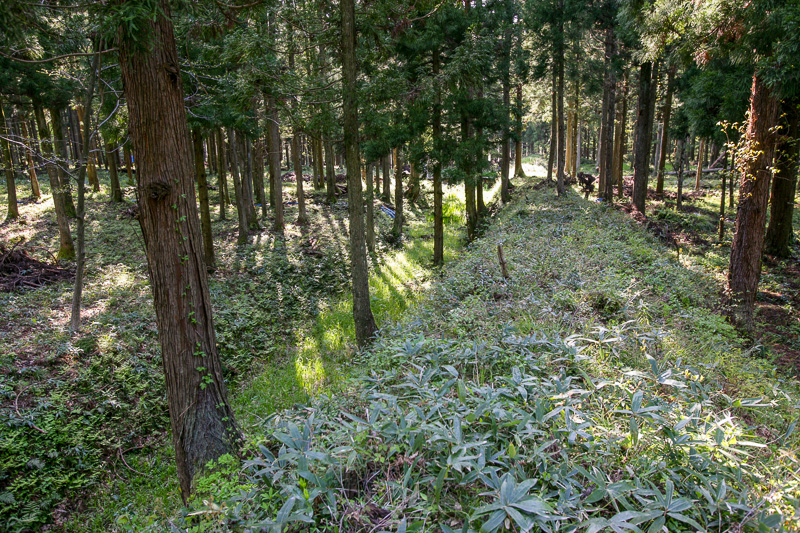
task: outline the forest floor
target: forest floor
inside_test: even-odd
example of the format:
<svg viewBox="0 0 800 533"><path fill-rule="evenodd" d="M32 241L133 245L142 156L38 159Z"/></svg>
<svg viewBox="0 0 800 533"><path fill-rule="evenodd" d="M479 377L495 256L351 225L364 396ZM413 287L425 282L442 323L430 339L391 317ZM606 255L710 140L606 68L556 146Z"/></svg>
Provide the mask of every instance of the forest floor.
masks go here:
<svg viewBox="0 0 800 533"><path fill-rule="evenodd" d="M236 531L255 524L315 531L485 531L545 529L550 531L601 530L683 531L688 530L767 531L798 528L796 509L800 491L795 424L800 393L796 379L775 367L780 358L724 320L718 302L723 280L714 266L726 252L678 251L625 212L570 192L560 200L541 179L518 180L511 203L493 215L485 231L437 276L422 301L391 328L385 328L372 349L354 355L363 373L335 396L318 396L309 403L285 410L251 428L245 462L225 457L200 484L192 506L175 525L191 531ZM501 276L496 246L502 245L510 277Z"/></svg>
<svg viewBox="0 0 800 533"><path fill-rule="evenodd" d="M321 194L309 203L310 227L289 226L283 240L266 231L253 233L251 246L235 248L235 220L214 223L219 269L210 280L218 337L236 412L248 436L247 462L225 457L199 485L189 511L181 510L170 447L157 342L138 222L126 218L129 205L109 205L104 191L90 197L87 236L89 256L83 335L74 339L66 332L71 286L63 281L32 292L0 293L0 305L9 311L0 320L0 399L4 423L0 467L0 518L13 517L9 530L24 531L23 521L65 531L160 531L171 525L196 531L231 530L260 521L313 522L311 530L429 529L534 524L558 525L557 515L601 526L616 517L623 527L658 523L656 490L696 507L663 518L671 531L687 518L707 525L714 521L704 490L730 522L772 525L770 513L792 514L791 498L798 498L797 435L792 432L799 395L783 353L798 349L797 294L789 263L766 265L761 291L789 316L783 325L763 316L754 336L737 331L721 318L719 303L729 242L714 243L719 196L712 187L688 201L681 214L658 202L648 211L649 227L574 192L559 200L538 178L518 181L512 203L492 215L480 238L460 251L463 201L455 187L446 198L452 218L446 229L446 268L431 270L432 241L427 209L412 209L405 248L382 248L372 274L373 308L383 332L368 352L354 350L347 284L346 207L325 205ZM53 213L44 202L20 206L27 223L0 225L0 242L26 237L25 247L44 260L57 242ZM514 482L520 490L511 512L487 507ZM634 500L654 514L648 519L622 514ZM709 461L688 479L680 464L699 457ZM27 499L23 505L2 499L12 483ZM502 244L511 278L501 278L496 245ZM308 471L297 468L298 453L307 455ZM392 221L375 211L384 232ZM527 172L542 175L542 166L526 165ZM719 493L718 479L727 481L727 495ZM293 185L284 183L289 204Z"/></svg>
<svg viewBox="0 0 800 533"><path fill-rule="evenodd" d="M0 293L0 415L3 419L0 453L0 519L12 532L32 528L106 531L131 508L147 520L163 520L181 506L168 434L169 423L163 396L163 379L143 245L132 205L134 187L125 188L126 203L111 204L102 171L100 193L87 193L87 265L81 335L71 336L68 328L72 281L60 281L38 289ZM276 411L340 389L350 368L353 336L350 306L346 196L331 205L306 181L308 226L293 225L297 215L295 181L284 180L286 230L282 238L269 231L271 220L262 220L263 230L251 232L251 245L237 248L235 209L229 205L226 221L219 221L218 191L211 191L217 270L210 278L218 344L238 419L244 428ZM407 208L406 245L400 249L387 246L381 235L389 232L393 220L377 208L382 203L376 199L377 254L372 257L372 304L379 326L398 319L423 291L431 278L432 230L423 205ZM28 184L19 180L20 221L0 225L0 241L49 264L59 243L48 184L42 181L43 197L39 202L30 201ZM452 214L445 231L445 258L451 260L460 247L463 199L455 188L447 189L446 204Z"/></svg>

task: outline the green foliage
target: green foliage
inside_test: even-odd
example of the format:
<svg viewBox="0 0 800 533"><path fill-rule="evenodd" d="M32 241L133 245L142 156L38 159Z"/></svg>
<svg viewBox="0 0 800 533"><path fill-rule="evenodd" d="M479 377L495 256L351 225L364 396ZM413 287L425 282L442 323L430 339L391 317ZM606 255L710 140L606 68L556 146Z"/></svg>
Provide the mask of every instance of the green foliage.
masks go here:
<svg viewBox="0 0 800 533"><path fill-rule="evenodd" d="M797 503L798 484L782 475L787 465L780 456L797 441L793 426L795 388L769 378L769 366L737 348L742 342L722 318L702 306L715 290L707 278L686 270L640 229L616 214L571 194L556 206L531 189L522 188L510 209L448 269L427 300L406 321L385 330L373 349L363 355L366 373L354 389L335 399L317 398L311 405L275 414L253 437L259 452L245 462L240 473L254 483L253 493L279 494L280 509L263 512L245 494L229 498L216 523L221 531L240 531L257 524L275 531L290 527L306 530L354 529L472 531L530 530L557 531L650 531L715 530L736 522L745 531L781 531ZM503 241L513 279L504 281L492 264L496 242ZM577 295L566 308L553 300L571 291ZM526 205L527 217L515 216Z"/></svg>

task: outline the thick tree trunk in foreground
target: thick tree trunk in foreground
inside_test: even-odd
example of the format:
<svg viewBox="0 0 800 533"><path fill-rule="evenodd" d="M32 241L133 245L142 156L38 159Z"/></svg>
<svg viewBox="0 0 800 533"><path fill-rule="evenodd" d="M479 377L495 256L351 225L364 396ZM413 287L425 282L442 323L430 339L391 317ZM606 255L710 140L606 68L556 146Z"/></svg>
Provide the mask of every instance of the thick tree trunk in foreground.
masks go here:
<svg viewBox="0 0 800 533"><path fill-rule="evenodd" d="M16 220L19 216L16 190L15 175L10 147L7 139L8 135L3 135L0 139L2 143L3 163L5 172L8 203L8 207L6 221ZM7 127L8 123L6 122L2 106L0 103L0 125Z"/></svg>
<svg viewBox="0 0 800 533"><path fill-rule="evenodd" d="M754 74L750 104L750 115L745 140L747 149L756 156L747 158L741 176L739 201L735 230L732 243L728 279L728 288L733 305L738 307L738 313L747 326L751 323L762 265L761 261L764 243L765 226L771 181L771 167L775 150L775 134L770 130L775 126L778 116L778 100L760 77Z"/></svg>
<svg viewBox="0 0 800 533"><path fill-rule="evenodd" d="M134 42L123 38L119 44L120 67L129 111L129 127L138 163L139 219L145 244L161 348L178 474L184 502L190 493L192 480L206 462L237 450L240 437L227 397L216 341L193 182L194 177L178 60L167 0L160 0L164 15L149 23L153 33L150 53L142 52Z"/></svg>
<svg viewBox="0 0 800 533"><path fill-rule="evenodd" d="M212 272L215 268L215 261L208 193L208 187L204 163L203 150L203 142L202 135L198 127L192 131L194 150L194 163L195 171L198 187L198 195L200 214L203 243L204 257L207 269Z"/></svg>
<svg viewBox="0 0 800 533"><path fill-rule="evenodd" d="M636 138L634 150L635 157L634 170L634 178L632 200L633 206L644 215L646 201L650 164L650 142L652 121L650 100L652 79L652 62L646 61L640 65L640 73L636 128Z"/></svg>
<svg viewBox="0 0 800 533"><path fill-rule="evenodd" d="M63 194L56 165L52 139L46 121L43 109L38 105L33 107L43 154L50 184L59 232L60 247L57 257L61 259L71 259L76 255L69 225L69 221L63 203Z"/></svg>
<svg viewBox="0 0 800 533"><path fill-rule="evenodd" d="M357 70L355 48L356 43L355 12L354 0L341 0L342 18L342 34L343 122L345 153L345 162L348 185L348 201L351 267L353 296L353 312L357 342L361 346L368 344L374 335L377 329L370 306L369 285L369 277L364 229L362 187L359 165L358 112L356 96Z"/></svg>
<svg viewBox="0 0 800 533"><path fill-rule="evenodd" d="M785 114L786 125L781 132L782 136L779 144L776 149L776 173L773 179L770 208L770 218L765 240L765 252L787 259L791 254L790 248L793 237L792 221L798 175L798 153L800 149L800 143L798 139L800 114L797 100L788 100L784 102L782 110Z"/></svg>

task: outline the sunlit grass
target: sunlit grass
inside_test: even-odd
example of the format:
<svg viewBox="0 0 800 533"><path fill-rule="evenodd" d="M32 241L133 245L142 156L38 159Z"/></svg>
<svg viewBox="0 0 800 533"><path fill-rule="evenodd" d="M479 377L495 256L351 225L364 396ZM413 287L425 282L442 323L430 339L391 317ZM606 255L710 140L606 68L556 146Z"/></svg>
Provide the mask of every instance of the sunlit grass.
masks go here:
<svg viewBox="0 0 800 533"><path fill-rule="evenodd" d="M335 395L346 387L349 364L355 351L355 330L352 312L352 294L348 291L320 305L320 312L311 323L297 330L294 346L286 347L286 359L265 365L256 376L234 395L234 403L239 419L245 427L264 419L276 410L307 401L317 394ZM377 326L382 328L401 318L407 310L419 301L435 275L432 264L433 248L433 225L427 209L406 206L407 225L404 229L406 237L402 248L390 250L380 257L373 257L370 273L370 302ZM444 261L453 260L458 254L464 239L463 227L455 222L444 224ZM463 211L464 193L463 186L444 186L444 196L453 196L459 199ZM498 180L483 193L487 204L493 201L498 193L500 184ZM423 187L430 187L430 183L424 182Z"/></svg>

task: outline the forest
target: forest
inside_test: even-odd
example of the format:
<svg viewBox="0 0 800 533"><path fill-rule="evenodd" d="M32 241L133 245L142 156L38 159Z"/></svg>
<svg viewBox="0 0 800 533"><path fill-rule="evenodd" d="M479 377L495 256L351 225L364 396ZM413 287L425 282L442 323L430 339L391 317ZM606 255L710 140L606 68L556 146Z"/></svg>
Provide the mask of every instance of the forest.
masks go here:
<svg viewBox="0 0 800 533"><path fill-rule="evenodd" d="M800 134L800 0L3 0L0 4L0 206L0 485L0 532L565 532L800 532L800 214L797 191Z"/></svg>

